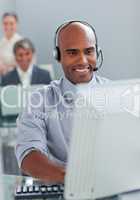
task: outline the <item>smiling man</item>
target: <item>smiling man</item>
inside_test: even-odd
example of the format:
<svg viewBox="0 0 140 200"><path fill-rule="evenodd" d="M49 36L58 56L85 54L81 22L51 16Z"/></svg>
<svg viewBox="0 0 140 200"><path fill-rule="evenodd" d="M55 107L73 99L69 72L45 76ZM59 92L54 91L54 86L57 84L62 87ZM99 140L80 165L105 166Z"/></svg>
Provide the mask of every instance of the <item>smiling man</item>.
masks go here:
<svg viewBox="0 0 140 200"><path fill-rule="evenodd" d="M96 75L95 71L97 70L96 62L99 55L97 41L94 29L88 24L84 22L75 21L73 22L69 22L59 27L56 32L55 39L55 57L61 64L65 75L59 81L52 81L48 88L38 91L40 95L33 94L31 101L32 102L27 108L25 112L19 117L18 124L18 137L16 149L16 154L19 165L24 172L32 176L46 181L59 182L64 182L65 168L67 162L72 126L72 113L77 95L77 85L85 83L89 88L99 84L104 84L107 80Z"/></svg>
<svg viewBox="0 0 140 200"><path fill-rule="evenodd" d="M28 87L29 85L38 84L49 84L51 80L49 72L46 70L41 69L33 63L35 55L35 48L33 44L29 39L25 38L15 43L13 51L14 53L16 64L16 68L11 71L4 76L2 77L1 84L2 86L11 85L15 85L20 84L23 86Z"/></svg>

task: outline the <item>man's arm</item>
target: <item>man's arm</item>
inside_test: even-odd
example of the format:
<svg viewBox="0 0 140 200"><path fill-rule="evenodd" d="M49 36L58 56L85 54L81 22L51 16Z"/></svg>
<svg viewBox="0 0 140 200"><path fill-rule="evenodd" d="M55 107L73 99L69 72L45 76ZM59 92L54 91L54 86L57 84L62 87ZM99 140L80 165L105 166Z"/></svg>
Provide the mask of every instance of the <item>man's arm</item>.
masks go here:
<svg viewBox="0 0 140 200"><path fill-rule="evenodd" d="M21 165L21 169L27 174L31 176L39 179L44 181L51 182L58 182L62 183L64 182L65 170L63 167L55 164L46 157L48 156L46 156L40 152L36 150L33 150L24 158Z"/></svg>

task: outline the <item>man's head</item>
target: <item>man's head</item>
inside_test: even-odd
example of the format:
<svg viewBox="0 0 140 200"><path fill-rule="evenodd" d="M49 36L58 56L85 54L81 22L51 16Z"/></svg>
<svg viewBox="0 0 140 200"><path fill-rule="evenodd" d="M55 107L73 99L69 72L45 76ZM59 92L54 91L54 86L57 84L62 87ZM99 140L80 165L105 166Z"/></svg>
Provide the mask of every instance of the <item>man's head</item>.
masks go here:
<svg viewBox="0 0 140 200"><path fill-rule="evenodd" d="M25 38L26 39L23 39L15 43L17 44L14 45L13 52L14 50L15 59L18 65L23 71L27 71L29 67L33 60L33 57L35 52L35 48L33 44L30 40Z"/></svg>
<svg viewBox="0 0 140 200"><path fill-rule="evenodd" d="M85 23L79 22L70 22L58 30L57 43L56 45L58 49L60 54L60 58L59 62L62 64L63 70L67 79L74 83L74 84L79 83L89 82L92 78L93 74L93 70L96 68L97 52L97 41L95 33L93 28L89 25Z"/></svg>
<svg viewBox="0 0 140 200"><path fill-rule="evenodd" d="M7 37L9 39L14 35L17 30L18 16L17 17L16 13L11 12L7 12L3 14L2 18L3 30L6 38Z"/></svg>

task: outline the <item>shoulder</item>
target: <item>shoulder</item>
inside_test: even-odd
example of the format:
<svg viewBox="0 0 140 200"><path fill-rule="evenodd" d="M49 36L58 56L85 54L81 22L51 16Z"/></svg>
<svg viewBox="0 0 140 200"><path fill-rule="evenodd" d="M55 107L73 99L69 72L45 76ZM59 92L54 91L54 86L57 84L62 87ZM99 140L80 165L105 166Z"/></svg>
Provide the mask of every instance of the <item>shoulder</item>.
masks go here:
<svg viewBox="0 0 140 200"><path fill-rule="evenodd" d="M22 36L17 33L15 33L13 37L10 41L11 44L13 45L17 42L23 38Z"/></svg>
<svg viewBox="0 0 140 200"><path fill-rule="evenodd" d="M7 84L9 84L9 82L10 82L12 77L15 76L16 72L16 69L13 70L2 76L1 81L1 85L3 86Z"/></svg>
<svg viewBox="0 0 140 200"><path fill-rule="evenodd" d="M49 75L49 74L48 70L44 69L42 69L36 65L34 65L33 70L44 75L44 74L47 75L45 74Z"/></svg>
<svg viewBox="0 0 140 200"><path fill-rule="evenodd" d="M56 108L60 100L60 94L59 83L55 83L58 81L52 81L51 84L47 85L41 85L41 88L40 86L31 91L30 95L29 93L29 98L27 100L25 108L23 112L25 115L30 112L30 113L35 114L34 116L36 116L36 114L34 113L37 113L38 117L39 115L42 120L45 112L45 115L51 111Z"/></svg>
<svg viewBox="0 0 140 200"><path fill-rule="evenodd" d="M38 98L42 98L41 101L43 102L47 102L47 104L52 105L56 104L56 101L57 103L60 99L60 95L62 94L61 87L61 80L54 80L56 81L51 81L50 84L46 85L44 85L40 88L35 91L35 93L32 93L32 97L33 101L38 101Z"/></svg>
<svg viewBox="0 0 140 200"><path fill-rule="evenodd" d="M17 41L23 38L20 34L16 33L14 36L14 40Z"/></svg>
<svg viewBox="0 0 140 200"><path fill-rule="evenodd" d="M39 67L34 65L33 70L33 74L38 78L36 79L40 80L40 83L49 84L51 81L52 80L50 74L48 70L39 68Z"/></svg>
<svg viewBox="0 0 140 200"><path fill-rule="evenodd" d="M95 75L96 82L99 84L103 84L113 82L109 79L98 75Z"/></svg>
<svg viewBox="0 0 140 200"><path fill-rule="evenodd" d="M0 39L0 49L3 50L3 46L4 47L6 43L6 39L4 37Z"/></svg>
<svg viewBox="0 0 140 200"><path fill-rule="evenodd" d="M57 95L61 93L61 81L62 83L61 79L59 80L54 80L49 83L51 84L45 85L40 89L39 87L38 92L43 95L46 94L45 96L50 97L56 96Z"/></svg>
<svg viewBox="0 0 140 200"><path fill-rule="evenodd" d="M3 76L3 77L8 78L6 77L10 77L18 71L16 69L12 69L14 70L8 72L8 73Z"/></svg>

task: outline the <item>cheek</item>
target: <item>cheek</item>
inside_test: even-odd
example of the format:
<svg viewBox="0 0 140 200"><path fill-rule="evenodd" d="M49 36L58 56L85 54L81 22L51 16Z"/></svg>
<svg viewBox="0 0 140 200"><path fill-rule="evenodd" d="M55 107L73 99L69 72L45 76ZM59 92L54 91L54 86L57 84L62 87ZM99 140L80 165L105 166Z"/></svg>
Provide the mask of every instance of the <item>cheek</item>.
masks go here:
<svg viewBox="0 0 140 200"><path fill-rule="evenodd" d="M12 25L11 28L14 30L16 30L16 25Z"/></svg>
<svg viewBox="0 0 140 200"><path fill-rule="evenodd" d="M20 58L16 58L16 62L19 63L23 60Z"/></svg>
<svg viewBox="0 0 140 200"><path fill-rule="evenodd" d="M61 52L61 58L60 62L63 66L67 65L66 66L72 63L73 61L73 59L68 55L64 52Z"/></svg>
<svg viewBox="0 0 140 200"><path fill-rule="evenodd" d="M70 66L67 65L63 63L61 63L61 66L64 73L65 74L69 76L68 74L72 73L70 71Z"/></svg>
<svg viewBox="0 0 140 200"><path fill-rule="evenodd" d="M4 25L3 27L3 31L4 29L5 31L10 27L8 25Z"/></svg>
<svg viewBox="0 0 140 200"><path fill-rule="evenodd" d="M61 64L63 65L61 66L65 66L62 68L66 70L64 71L68 71L66 72L71 71L72 66L74 66L77 62L73 59L72 58L70 59L69 58L65 59Z"/></svg>
<svg viewBox="0 0 140 200"><path fill-rule="evenodd" d="M24 59L24 61L28 63L29 65L31 63L33 59L32 56L26 56Z"/></svg>
<svg viewBox="0 0 140 200"><path fill-rule="evenodd" d="M6 25L4 29L5 31L9 31L13 30L13 27L11 25L7 25L7 27Z"/></svg>
<svg viewBox="0 0 140 200"><path fill-rule="evenodd" d="M17 62L21 62L23 59L23 57L22 56L18 56L18 54L15 58L15 59Z"/></svg>
<svg viewBox="0 0 140 200"><path fill-rule="evenodd" d="M88 59L89 64L96 65L97 59L96 54L95 56Z"/></svg>

